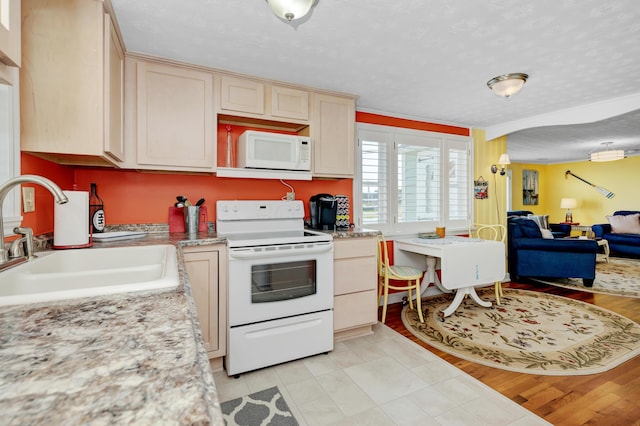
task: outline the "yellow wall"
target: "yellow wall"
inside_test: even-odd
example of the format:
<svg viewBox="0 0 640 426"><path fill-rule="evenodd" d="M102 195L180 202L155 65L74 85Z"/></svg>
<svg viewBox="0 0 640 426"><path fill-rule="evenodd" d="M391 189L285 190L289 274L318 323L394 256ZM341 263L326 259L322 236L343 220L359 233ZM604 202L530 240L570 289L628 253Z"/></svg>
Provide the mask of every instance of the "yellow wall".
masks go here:
<svg viewBox="0 0 640 426"><path fill-rule="evenodd" d="M640 198L638 194L640 190L640 157L636 156L613 162L597 163L587 161L560 164L544 165L515 163L508 166L512 171L512 210L522 209L532 211L537 214L549 214L550 222L555 223L564 221L566 211L560 208L560 198L576 198L579 206L572 210L573 220L584 225L590 225L598 223L606 223L605 215L610 215L617 210L640 210ZM524 169L539 171L539 205L522 205L522 173ZM615 193L615 197L608 199L602 195L594 188L572 176L564 174L568 170L595 185Z"/></svg>
<svg viewBox="0 0 640 426"><path fill-rule="evenodd" d="M490 169L492 164L496 164L501 154L506 153L507 139L506 137L497 138L490 141L486 141L485 130L472 129L472 136L474 140L474 173L473 180L478 180L481 176L485 180L489 182L487 199L473 199L474 217L472 221L476 223L495 224L501 224L506 225L506 176L501 176L499 173L493 174Z"/></svg>

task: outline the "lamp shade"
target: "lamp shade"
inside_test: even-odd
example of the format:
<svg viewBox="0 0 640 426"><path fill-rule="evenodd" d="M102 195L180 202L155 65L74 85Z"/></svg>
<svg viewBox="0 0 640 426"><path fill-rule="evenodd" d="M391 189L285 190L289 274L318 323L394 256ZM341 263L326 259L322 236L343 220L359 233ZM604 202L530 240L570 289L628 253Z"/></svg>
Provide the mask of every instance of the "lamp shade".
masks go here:
<svg viewBox="0 0 640 426"><path fill-rule="evenodd" d="M595 152L590 154L590 161L595 162L604 162L620 160L625 158L624 150L604 150L606 151Z"/></svg>
<svg viewBox="0 0 640 426"><path fill-rule="evenodd" d="M275 15L283 19L290 21L304 17L310 10L316 0L266 0Z"/></svg>
<svg viewBox="0 0 640 426"><path fill-rule="evenodd" d="M494 94L507 98L519 91L527 80L529 76L523 73L511 73L495 77L487 82L487 86L492 90Z"/></svg>
<svg viewBox="0 0 640 426"><path fill-rule="evenodd" d="M498 164L505 165L511 164L509 156L505 153L502 153L498 161Z"/></svg>
<svg viewBox="0 0 640 426"><path fill-rule="evenodd" d="M562 198L560 207L563 209L569 209L576 208L577 206L577 200L574 198Z"/></svg>

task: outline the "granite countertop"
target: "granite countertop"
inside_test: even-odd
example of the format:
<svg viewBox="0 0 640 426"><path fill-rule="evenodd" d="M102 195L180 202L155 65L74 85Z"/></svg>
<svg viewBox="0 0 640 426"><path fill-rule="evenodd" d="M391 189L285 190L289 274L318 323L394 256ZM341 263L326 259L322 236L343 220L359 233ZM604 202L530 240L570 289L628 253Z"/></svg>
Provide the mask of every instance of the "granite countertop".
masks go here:
<svg viewBox="0 0 640 426"><path fill-rule="evenodd" d="M157 244L175 244L178 248L180 283L176 289L151 291L23 305L0 307L0 409L3 423L11 424L224 424L195 306L185 271L181 246L224 244L226 240L217 236L213 230L202 232L192 239L185 239L185 233L168 233L165 227L130 225L109 230L133 230L150 232L143 238L95 243L95 248ZM353 238L377 235L379 231L353 228L347 230L325 231L335 238Z"/></svg>
<svg viewBox="0 0 640 426"><path fill-rule="evenodd" d="M178 249L180 284L176 289L129 293L35 304L0 307L0 409L3 424L224 424L188 280L184 268L182 250ZM185 234L149 233L143 238L106 243L95 243L94 247L153 244L208 245L226 242L212 233L201 233L193 240L185 240Z"/></svg>
<svg viewBox="0 0 640 426"><path fill-rule="evenodd" d="M379 235L380 231L371 229L360 228L356 227L346 229L326 230L317 230L320 232L326 233L330 235L335 239L353 238L368 237Z"/></svg>

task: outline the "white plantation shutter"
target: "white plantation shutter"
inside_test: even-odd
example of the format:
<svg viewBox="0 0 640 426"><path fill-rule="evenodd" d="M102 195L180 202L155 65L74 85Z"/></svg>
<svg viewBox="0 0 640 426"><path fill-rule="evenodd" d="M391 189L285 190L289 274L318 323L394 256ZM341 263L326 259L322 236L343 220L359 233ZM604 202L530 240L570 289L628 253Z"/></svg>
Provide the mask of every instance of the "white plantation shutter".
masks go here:
<svg viewBox="0 0 640 426"><path fill-rule="evenodd" d="M359 146L359 173L354 185L354 197L361 202L360 210L356 211L358 204L353 205L356 222L361 226L368 226L389 233L422 232L431 230L440 225L464 229L470 216L471 164L469 155L471 138L365 124L358 124Z"/></svg>
<svg viewBox="0 0 640 426"><path fill-rule="evenodd" d="M447 187L445 193L447 197L447 204L448 208L445 215L445 222L447 226L454 227L466 227L469 214L471 183L471 177L469 173L469 165L470 159L468 146L465 142L448 141L446 155L448 167L448 172Z"/></svg>
<svg viewBox="0 0 640 426"><path fill-rule="evenodd" d="M385 224L388 219L389 192L388 179L388 149L387 134L379 132L372 131L370 132L361 132L360 137L361 159L361 207L362 225Z"/></svg>
<svg viewBox="0 0 640 426"><path fill-rule="evenodd" d="M398 190L397 207L397 223L434 222L439 221L440 213L441 180L440 173L440 141L435 138L429 138L422 135L415 135L397 134L395 138L396 142L398 166L397 175Z"/></svg>

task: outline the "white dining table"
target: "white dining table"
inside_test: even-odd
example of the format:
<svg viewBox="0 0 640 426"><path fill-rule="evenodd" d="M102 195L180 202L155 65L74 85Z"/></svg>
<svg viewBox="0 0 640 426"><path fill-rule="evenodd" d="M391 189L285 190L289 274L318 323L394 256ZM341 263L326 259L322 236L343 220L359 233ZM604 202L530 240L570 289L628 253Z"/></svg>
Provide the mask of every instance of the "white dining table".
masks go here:
<svg viewBox="0 0 640 426"><path fill-rule="evenodd" d="M427 279L423 281L420 293L424 292L430 283L434 283L443 292L455 292L454 300L446 309L439 314L442 319L451 315L459 306L467 294L478 304L484 307L491 307L493 303L481 299L475 291L475 287L482 286L504 280L506 274L505 259L505 246L503 242L456 236L448 236L444 238L426 239L417 237L395 239L394 244L397 249L426 256L427 274ZM441 276L439 280L436 271L436 259L440 259Z"/></svg>

